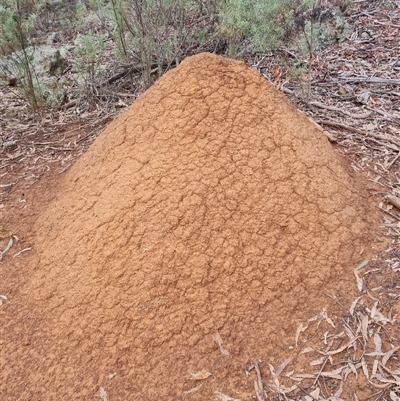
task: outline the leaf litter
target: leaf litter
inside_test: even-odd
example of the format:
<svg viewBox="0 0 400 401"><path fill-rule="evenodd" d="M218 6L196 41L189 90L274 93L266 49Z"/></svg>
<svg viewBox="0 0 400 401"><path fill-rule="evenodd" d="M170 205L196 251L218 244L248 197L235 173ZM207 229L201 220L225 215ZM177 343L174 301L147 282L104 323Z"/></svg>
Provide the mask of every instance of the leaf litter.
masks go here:
<svg viewBox="0 0 400 401"><path fill-rule="evenodd" d="M299 355L304 355L311 359L309 365L311 369L318 368L315 372L304 371L298 372L294 370L284 373L285 369L293 362L293 358L288 358L283 361L278 368L267 362L268 378L262 376L261 370L262 362L258 361L249 364L246 369L247 376L251 370L255 370L254 390L257 401L274 400L297 401L343 401L348 398L341 398L348 380L361 380L360 375L366 379L370 389L375 389L375 393L367 399L376 401L381 400L400 401L400 346L394 344L394 340L399 342L400 340L387 335L385 327L396 324L396 318L385 314L382 309L383 303L376 296L372 297L367 287L365 276L367 271L362 278L357 271L368 264L359 265L354 269L357 287L361 293L349 306L348 313L343 316L341 321L335 322L329 317L325 309L308 320L306 324L300 322L295 335L295 344ZM322 323L329 329L320 336L321 346L308 345L314 337L309 340L304 340L305 335L314 327L317 331ZM219 393L215 393L218 400L229 401L239 401ZM355 401L363 400L355 392L351 395ZM358 285L362 280L363 286Z"/></svg>

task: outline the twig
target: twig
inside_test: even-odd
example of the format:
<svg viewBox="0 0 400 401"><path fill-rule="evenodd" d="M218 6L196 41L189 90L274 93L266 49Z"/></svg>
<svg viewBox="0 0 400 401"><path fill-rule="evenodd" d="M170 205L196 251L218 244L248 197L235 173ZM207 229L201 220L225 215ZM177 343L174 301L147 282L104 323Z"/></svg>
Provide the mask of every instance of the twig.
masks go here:
<svg viewBox="0 0 400 401"><path fill-rule="evenodd" d="M385 213L386 213L395 219L399 221L400 221L400 218L395 215L392 213L386 210L379 206L377 206L377 208Z"/></svg>
<svg viewBox="0 0 400 401"><path fill-rule="evenodd" d="M352 118L359 119L368 118L371 114L372 113L368 113L356 114L350 113L334 106L329 106L317 101L313 101L309 103L312 105L314 105L320 108L322 108L333 111L337 111L347 116Z"/></svg>
<svg viewBox="0 0 400 401"><path fill-rule="evenodd" d="M389 142L398 146L400 146L400 141L393 138L387 137L379 134L367 133L364 132L356 128L340 123L330 120L319 120L318 123L322 125L328 125L333 126L338 128L342 128L346 130L351 131L363 136L366 139L370 139L367 137L377 138L375 139L385 140ZM400 149L398 148L397 148L393 150L395 150L400 151Z"/></svg>
<svg viewBox="0 0 400 401"><path fill-rule="evenodd" d="M396 85L400 85L400 80L387 78L371 77L339 77L339 80L343 82L347 82L348 83L353 82L358 83L356 82L374 83L381 84Z"/></svg>
<svg viewBox="0 0 400 401"><path fill-rule="evenodd" d="M266 401L262 379L261 372L257 362L254 362L250 365L252 366L248 369L250 370L254 368L256 372L257 378L257 380L255 382L255 386L256 394L258 401ZM258 392L257 390L258 387Z"/></svg>
<svg viewBox="0 0 400 401"><path fill-rule="evenodd" d="M396 117L384 111L367 106L366 107L367 109L371 111L375 112L385 117L391 121L400 121Z"/></svg>
<svg viewBox="0 0 400 401"><path fill-rule="evenodd" d="M326 356L322 365L313 383L313 386L315 386L319 379L322 372L325 367L326 364L329 359L329 356Z"/></svg>
<svg viewBox="0 0 400 401"><path fill-rule="evenodd" d="M16 257L23 253L24 252L31 250L31 248L29 247L24 249L23 249L15 254L14 257Z"/></svg>
<svg viewBox="0 0 400 401"><path fill-rule="evenodd" d="M395 158L392 160L387 168L388 171L392 166L398 159L400 156L400 151L399 151Z"/></svg>
<svg viewBox="0 0 400 401"><path fill-rule="evenodd" d="M301 386L297 385L297 389L298 388L311 398L314 400L318 401L318 399L313 396L308 392Z"/></svg>
<svg viewBox="0 0 400 401"><path fill-rule="evenodd" d="M374 20L373 24L374 22L374 24L383 25L387 27L389 27L400 28L400 25L393 24L389 24L386 22L382 22Z"/></svg>

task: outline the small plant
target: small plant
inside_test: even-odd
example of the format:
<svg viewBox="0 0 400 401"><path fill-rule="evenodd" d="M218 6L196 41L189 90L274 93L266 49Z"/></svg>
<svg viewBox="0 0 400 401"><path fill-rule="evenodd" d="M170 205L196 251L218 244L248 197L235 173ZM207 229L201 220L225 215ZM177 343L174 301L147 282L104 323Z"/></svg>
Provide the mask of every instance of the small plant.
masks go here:
<svg viewBox="0 0 400 401"><path fill-rule="evenodd" d="M98 34L90 31L85 35L79 35L75 42L76 42L76 46L74 50L75 60L75 70L80 73L80 82L77 82L86 89L86 94L89 99L93 95L90 92L90 87L94 84L97 73L100 67L99 62L101 54L106 48L104 35Z"/></svg>
<svg viewBox="0 0 400 401"><path fill-rule="evenodd" d="M199 0L195 1L185 0L111 0L107 3L100 0L92 0L90 4L97 14L101 10L107 10L107 15L113 26L113 30L109 32L114 40L117 58L125 63L132 63L136 69L141 69L145 86L150 85L157 75L159 76L174 63L177 56L185 51L183 50L193 44L193 40L201 38L205 31L190 23L190 18L201 15L201 7L206 4ZM202 7L203 13L207 9Z"/></svg>
<svg viewBox="0 0 400 401"><path fill-rule="evenodd" d="M3 76L15 76L18 80L19 88L25 97L34 111L43 106L43 98L40 84L37 78L32 64L33 56L33 50L30 46L30 37L34 33L37 14L44 5L44 1L22 0L2 0L0 7L0 56L9 58L3 60L0 66L1 72Z"/></svg>
<svg viewBox="0 0 400 401"><path fill-rule="evenodd" d="M313 17L321 7L315 8L315 0L227 0L221 8L220 15L220 31L227 41L229 46L229 53L232 57L237 56L244 50L251 52L264 52L274 50L284 41L289 39L304 43L301 49L301 54L306 54L309 60L313 52L313 42L318 32L316 21ZM342 6L346 0L339 1Z"/></svg>
<svg viewBox="0 0 400 401"><path fill-rule="evenodd" d="M282 25L282 20L287 19L292 0L227 0L221 8L220 15L221 24L220 27L222 35L226 38L229 48L229 55L233 57L237 56L245 48L250 51L254 52L271 50L277 47L284 36L286 27Z"/></svg>
<svg viewBox="0 0 400 401"><path fill-rule="evenodd" d="M128 1L122 0L112 0L113 4L117 1L119 1L121 7L118 12L122 11L123 21L127 29L128 34L119 40L121 44L125 43L124 52L128 46L130 52L138 54L142 64L143 74L143 78L146 85L150 84L152 80L152 74L155 73L159 76L172 64L178 53L188 37L188 33L185 26L186 17L190 10L191 2L186 0L136 0Z"/></svg>

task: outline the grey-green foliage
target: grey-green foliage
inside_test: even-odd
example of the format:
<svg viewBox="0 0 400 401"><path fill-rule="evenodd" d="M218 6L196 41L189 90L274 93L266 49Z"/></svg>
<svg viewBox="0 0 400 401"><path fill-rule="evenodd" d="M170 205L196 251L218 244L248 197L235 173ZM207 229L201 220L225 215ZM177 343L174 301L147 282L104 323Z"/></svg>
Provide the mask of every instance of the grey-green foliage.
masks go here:
<svg viewBox="0 0 400 401"><path fill-rule="evenodd" d="M150 83L152 68L156 63L158 69L157 74L161 75L165 67L170 65L188 36L188 33L185 26L187 15L192 5L190 1L185 0L112 0L113 3L119 2L120 8L119 8L121 24L125 24L126 30L119 31L121 45L124 39L127 52L136 52L140 57L143 66L145 83Z"/></svg>
<svg viewBox="0 0 400 401"><path fill-rule="evenodd" d="M87 88L87 85L94 82L97 72L100 67L99 61L101 58L101 54L105 49L105 35L96 33L90 30L86 35L79 35L75 41L76 46L74 50L75 60L74 69L80 74L81 80L80 84L84 84Z"/></svg>
<svg viewBox="0 0 400 401"><path fill-rule="evenodd" d="M220 12L221 31L229 43L230 50L229 51L231 56L236 56L245 45L248 50L257 52L272 50L278 46L284 37L293 27L296 14L302 10L312 5L313 0L227 0L222 6Z"/></svg>
<svg viewBox="0 0 400 401"><path fill-rule="evenodd" d="M193 32L187 29L188 15L198 13L199 3L195 1L185 0L111 0L108 4L109 15L114 25L114 30L113 34L117 45L117 56L130 60L134 59L135 54L139 57L143 71L143 77L146 84L150 84L152 74L155 69L159 76L174 60L183 47L190 45L190 39L194 37Z"/></svg>
<svg viewBox="0 0 400 401"><path fill-rule="evenodd" d="M29 46L29 36L34 30L36 18L36 12L29 13L27 8L31 8L31 2L26 0L2 0L0 4L0 52L2 56L7 55L15 51L20 50ZM36 11L35 6L33 11Z"/></svg>
<svg viewBox="0 0 400 401"><path fill-rule="evenodd" d="M37 15L45 5L45 1L21 0L2 0L0 4L0 56L11 56L8 63L2 63L2 71L0 71L3 76L8 76L13 75L19 77L19 87L24 96L28 101L33 109L37 109L41 106L43 101L40 84L36 76L32 63L33 53L30 44L30 38L34 34Z"/></svg>

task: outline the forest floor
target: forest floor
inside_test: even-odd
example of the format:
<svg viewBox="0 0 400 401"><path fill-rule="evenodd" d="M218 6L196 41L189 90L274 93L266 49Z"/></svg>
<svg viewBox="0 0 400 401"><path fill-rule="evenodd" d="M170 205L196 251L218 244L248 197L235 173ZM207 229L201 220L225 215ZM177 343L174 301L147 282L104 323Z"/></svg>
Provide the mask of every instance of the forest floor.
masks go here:
<svg viewBox="0 0 400 401"><path fill-rule="evenodd" d="M359 296L349 305L340 305L340 296L336 300L344 314L334 322L322 314L317 320L324 320L325 332L314 321L299 327L293 335L307 354L311 338L314 349L320 349L320 358L311 361L310 371L297 373L299 379L309 378L313 385L304 387L296 399L313 400L323 396L332 400L343 398L357 400L400 400L400 328L397 321L400 310L400 2L357 1L347 18L354 30L349 39L315 54L307 77L301 80L291 78L281 61L286 52L282 47L275 54L255 57L246 61L261 72L264 77L285 93L296 106L324 130L336 151L347 159L355 173L367 183L370 196L381 217L381 227L376 239L384 248L355 270L354 284L359 290ZM136 95L123 93L111 103L80 113L75 106L43 112L40 116L33 116L27 105L12 88L0 87L1 102L0 107L0 246L0 310L18 295L19 289L29 278L22 266L32 247L31 229L38 217L56 195L64 174L87 149L101 131L122 111L135 100ZM258 381L255 392L258 401L265 399L264 390L276 399L292 398L287 388L279 382L283 370L289 362L285 361L281 367L254 366ZM341 355L341 361L332 365L331 358ZM215 395L223 400L232 399L222 394ZM354 376L363 377L360 384Z"/></svg>

